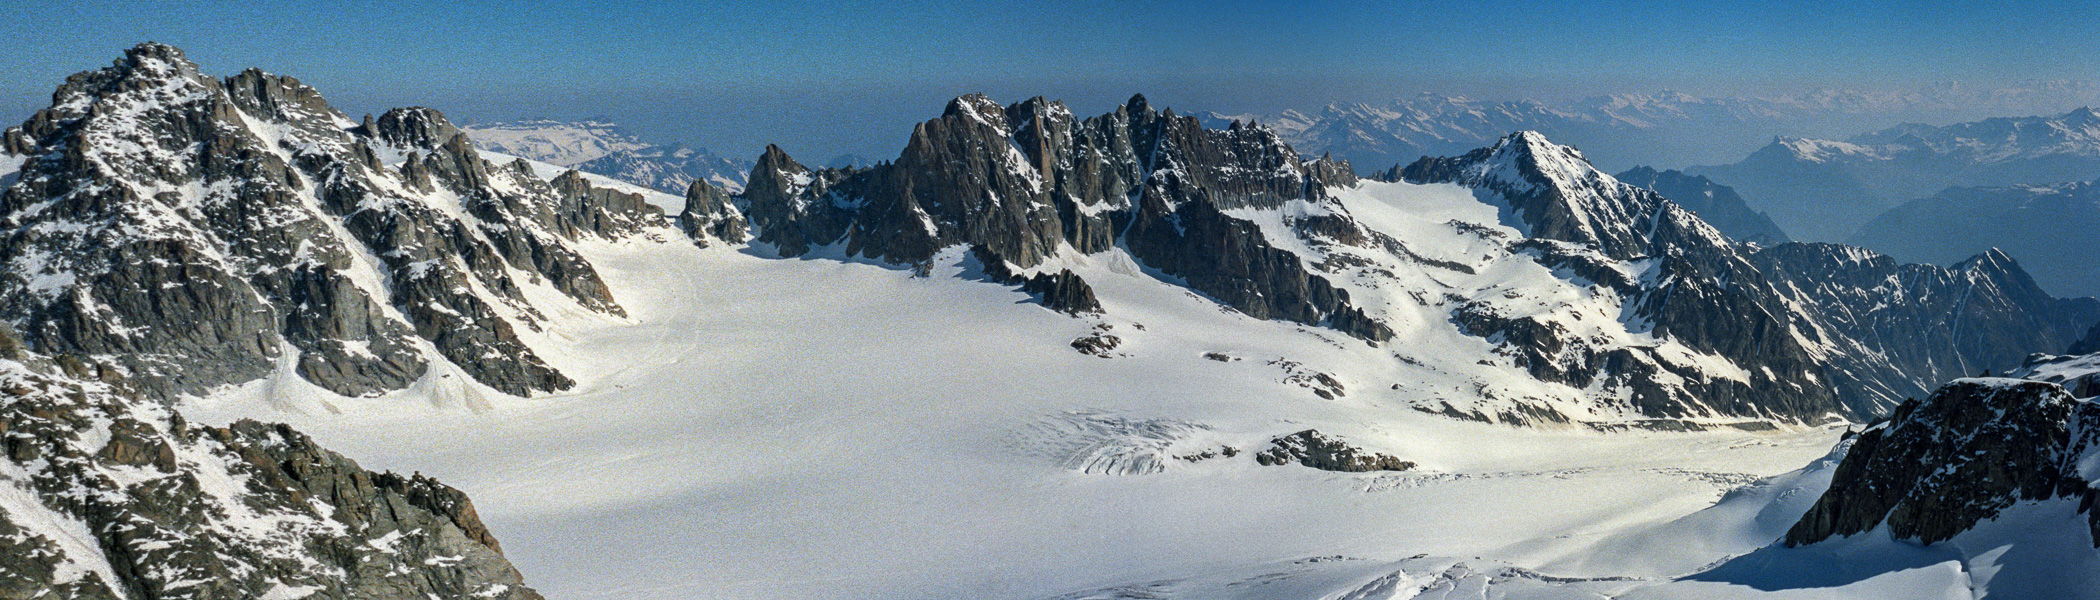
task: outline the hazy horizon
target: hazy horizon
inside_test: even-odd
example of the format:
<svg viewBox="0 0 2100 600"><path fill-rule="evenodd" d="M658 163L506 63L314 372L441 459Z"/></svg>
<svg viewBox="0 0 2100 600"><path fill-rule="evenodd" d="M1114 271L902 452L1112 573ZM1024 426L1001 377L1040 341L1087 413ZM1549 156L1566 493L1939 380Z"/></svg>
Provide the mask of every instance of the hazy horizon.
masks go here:
<svg viewBox="0 0 2100 600"><path fill-rule="evenodd" d="M935 2L837 4L791 11L756 5L655 7L639 3L505 5L479 2L351 4L298 8L265 4L61 2L0 8L11 21L65 24L26 31L0 63L0 118L11 125L41 106L66 75L105 65L131 45L152 39L182 47L211 74L225 76L250 66L301 78L353 115L407 105L432 106L463 122L606 117L653 143L682 142L738 158L754 156L769 142L816 162L844 152L885 159L901 148L912 124L936 116L947 98L980 91L1006 103L1038 95L1064 100L1080 115L1106 112L1135 92L1181 111L1267 114L1340 102L1383 102L1427 92L1484 99L1554 101L1601 95L1674 91L1708 97L1769 96L1833 89L1904 93L1959 84L1973 90L2012 87L2035 81L2096 81L2100 38L2065 33L2100 20L2100 8L2079 4L1970 3L1952 7L1891 7L1862 3L1706 3L1696 7L1620 2L1566 10L1542 2L1494 5L1442 2L1367 7L1339 3L1281 6L1249 2L1206 5L1174 2L1003 5ZM1850 135L1908 120L1947 122L2000 115L1976 107L1967 112L1872 115L1779 134ZM2058 106L2032 106L2030 114L2061 114L2077 104L2068 98Z"/></svg>

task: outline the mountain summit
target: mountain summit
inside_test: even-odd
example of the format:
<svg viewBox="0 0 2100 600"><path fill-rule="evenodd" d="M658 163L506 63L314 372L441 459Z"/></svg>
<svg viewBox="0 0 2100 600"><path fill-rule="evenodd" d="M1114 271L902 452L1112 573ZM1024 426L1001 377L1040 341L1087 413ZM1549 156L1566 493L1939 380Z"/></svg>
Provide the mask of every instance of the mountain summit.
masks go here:
<svg viewBox="0 0 2100 600"><path fill-rule="evenodd" d="M520 335L541 328L551 301L613 316L623 313L591 265L570 247L576 239L626 236L662 217L639 199L557 190L520 163L499 165L483 160L467 137L435 110L411 107L353 121L295 79L251 69L222 80L206 77L174 47L146 43L110 67L73 76L54 94L54 103L5 135L6 150L22 162L0 199L1 240L0 315L17 324L36 351L113 356L142 390L163 397L197 393L288 369L333 392L355 397L399 390L437 371L457 370L497 391L519 395L569 388L571 380L545 363Z"/></svg>

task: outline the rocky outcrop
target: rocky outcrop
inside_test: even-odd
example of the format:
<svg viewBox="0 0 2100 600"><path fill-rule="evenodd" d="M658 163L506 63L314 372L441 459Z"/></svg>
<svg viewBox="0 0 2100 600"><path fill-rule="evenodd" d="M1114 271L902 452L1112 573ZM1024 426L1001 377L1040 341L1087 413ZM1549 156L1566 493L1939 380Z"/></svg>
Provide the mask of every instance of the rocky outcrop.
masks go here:
<svg viewBox="0 0 2100 600"><path fill-rule="evenodd" d="M29 346L39 352L110 357L142 393L165 398L264 377L290 352L298 375L339 395L369 396L403 388L428 372L431 361L448 361L491 388L519 396L573 385L522 340L517 328L538 329L542 311L527 300L524 286L545 285L585 308L618 315L622 311L587 260L568 245L579 236L626 236L661 220L660 212L629 195L594 188L572 176L558 190L520 163L497 165L482 159L461 131L433 109L407 107L356 123L332 108L317 92L292 78L250 70L222 80L205 76L174 47L148 43L132 49L109 68L73 75L54 95L54 103L6 135L10 152L24 157L20 175L0 195L1 316L20 327Z"/></svg>
<svg viewBox="0 0 2100 600"><path fill-rule="evenodd" d="M242 421L225 428L199 427L155 402L132 395L119 367L15 353L0 361L0 433L5 433L4 497L0 509L0 598L302 598L422 600L428 598L535 599L463 493L424 476L369 472L285 426Z"/></svg>
<svg viewBox="0 0 2100 600"><path fill-rule="evenodd" d="M2100 323L2096 323L2084 336L2070 346L2066 352L2067 354L2076 355L2100 353Z"/></svg>
<svg viewBox="0 0 2100 600"><path fill-rule="evenodd" d="M974 94L951 101L941 118L919 124L898 160L865 168L808 169L774 146L759 156L741 200L759 241L787 256L801 256L820 246L837 245L846 253L902 264L924 264L942 248L971 245L1021 270L1031 269L1068 246L1079 253L1103 253L1121 242L1136 259L1185 285L1250 316L1332 327L1368 341L1391 338L1391 331L1349 303L1348 296L1293 253L1272 246L1253 223L1227 213L1239 209L1274 210L1289 202L1325 200L1327 186L1352 184L1356 178L1345 162L1326 160L1304 163L1269 130L1249 125L1206 130L1196 120L1153 108L1139 95L1111 114L1080 120L1060 103L1035 98L1006 107Z"/></svg>
<svg viewBox="0 0 2100 600"><path fill-rule="evenodd" d="M2026 380L1985 378L1956 380L1921 401L1905 402L1880 423L1857 436L1833 476L1831 486L1785 537L1786 545L1795 546L1868 531L1885 524L1892 536L1929 544L1946 540L2020 502L2076 495L2100 535L2100 511L2090 511L2094 498L2100 496L2079 467L2080 459L2093 451L2100 414L2092 403L2076 400L2057 384Z"/></svg>
<svg viewBox="0 0 2100 600"><path fill-rule="evenodd" d="M678 224L695 242L704 246L713 240L731 244L743 243L747 237L748 224L742 212L735 207L727 193L703 180L694 180L685 193L685 206L677 218Z"/></svg>
<svg viewBox="0 0 2100 600"><path fill-rule="evenodd" d="M1021 286L1021 290L1038 298L1045 307L1072 315L1102 313L1102 308L1091 287L1081 277L1065 268L1056 273L1040 272L1029 275L1015 272L1014 267L983 246L972 247L972 256L988 279L998 283Z"/></svg>
<svg viewBox="0 0 2100 600"><path fill-rule="evenodd" d="M1121 344L1121 337L1102 331L1097 331L1092 334L1084 337L1074 339L1069 346L1082 353L1102 358L1113 358L1119 356L1115 351Z"/></svg>
<svg viewBox="0 0 2100 600"><path fill-rule="evenodd" d="M1103 309L1092 289L1082 278L1068 270L1062 270L1055 274L1039 273L1022 282L1021 289L1042 299L1045 306L1057 311L1072 314L1100 313Z"/></svg>
<svg viewBox="0 0 2100 600"><path fill-rule="evenodd" d="M606 188L593 187L578 170L568 170L549 182L563 203L554 208L554 221L563 235L572 238L587 234L605 238L617 238L638 234L646 228L663 223L663 210L647 203L640 194L622 192ZM521 164L513 167L530 174L530 166Z"/></svg>
<svg viewBox="0 0 2100 600"><path fill-rule="evenodd" d="M1258 463L1267 466L1295 464L1322 470L1345 472L1402 471L1413 469L1416 464L1385 454L1368 452L1354 447L1341 440L1313 430L1306 430L1272 439L1271 447L1254 455Z"/></svg>
<svg viewBox="0 0 2100 600"><path fill-rule="evenodd" d="M1734 189L1701 176L1689 175L1677 170L1658 170L1643 165L1618 174L1614 178L1629 184L1652 190L1696 214L1703 220L1735 240L1763 245L1771 245L1790 241L1789 237L1766 215L1751 208Z"/></svg>

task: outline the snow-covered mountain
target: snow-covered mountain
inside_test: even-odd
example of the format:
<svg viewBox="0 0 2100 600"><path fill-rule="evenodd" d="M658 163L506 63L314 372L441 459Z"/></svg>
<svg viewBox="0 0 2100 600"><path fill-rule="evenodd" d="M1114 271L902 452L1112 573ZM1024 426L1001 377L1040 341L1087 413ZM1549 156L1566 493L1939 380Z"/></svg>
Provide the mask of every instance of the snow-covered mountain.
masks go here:
<svg viewBox="0 0 2100 600"><path fill-rule="evenodd" d="M624 313L587 259L574 250L580 240L632 236L663 219L640 195L597 190L586 184L554 187L522 160L500 165L482 159L468 139L433 109L397 109L359 124L331 108L315 91L291 78L250 70L222 80L205 77L174 48L148 44L134 49L112 67L73 78L56 93L54 104L5 134L5 149L19 166L0 200L9 229L0 241L2 313L39 353L108 356L138 388L168 399L287 371L348 397L378 395L458 375L518 395L569 388L574 382L549 365L528 343L551 321L574 311L614 318Z"/></svg>
<svg viewBox="0 0 2100 600"><path fill-rule="evenodd" d="M523 121L465 126L461 128L479 147L489 151L575 169L672 194L686 194L694 180L707 181L711 186L731 191L741 191L751 167L751 161L725 158L706 150L679 144L662 145L650 144L610 123L594 121L568 122L545 120Z"/></svg>
<svg viewBox="0 0 2100 600"><path fill-rule="evenodd" d="M1383 104L1355 103L1333 103L1312 114L1290 109L1275 115L1244 115L1198 114L1207 126L1220 129L1235 121L1267 125L1294 147L1308 152L1333 154L1358 165L1373 168L1409 163L1421 157L1459 154L1488 143L1514 130L1536 130L1556 138L1569 138L1576 128L1613 128L1593 115L1529 100L1489 101L1424 94Z"/></svg>
<svg viewBox="0 0 2100 600"><path fill-rule="evenodd" d="M4 135L9 186L0 199L0 316L21 331L18 364L46 356L69 378L124 381L141 396L112 396L111 408L31 404L10 387L9 406L68 424L79 453L114 466L156 454L105 441L125 410L174 437L186 421L226 426L221 449L177 445L178 466L217 486L216 467L181 453L211 451L252 464L251 493L276 499L272 466L326 504L280 505L295 546L326 513L352 532L331 564L405 568L424 594L529 594L495 562L507 558L550 597L1033 597L1099 588L1106 597L1385 596L1451 588L1615 594L1646 589L1741 592L1748 585L1679 577L1770 545L1808 509L1841 456L1825 456L1844 419L1866 419L1955 377L2016 366L2030 352L2066 347L2100 321L2100 302L2050 298L2002 251L1951 266L1911 265L1843 245L1739 243L1667 197L1600 172L1582 153L1528 130L1361 180L1345 160L1304 158L1266 125L1210 127L1135 97L1110 113L1083 118L1042 97L1007 105L967 95L916 127L897 159L868 166L808 168L775 146L764 150L740 194L697 180L678 199L538 161L487 154L433 109L400 109L354 123L296 80L251 70L222 80L204 76L174 48L147 44L110 68L70 78L52 106ZM374 491L306 476L336 459L253 417L291 421L318 442L383 468L435 474L477 498L472 512L425 480L369 475ZM390 554L387 527L358 529L343 509L392 490L447 544ZM9 473L64 472L70 463L10 452ZM105 528L54 543L113 549L126 529ZM15 504L0 524L41 528L45 523ZM24 582L71 559L21 563ZM84 517L60 492L36 501ZM136 471L101 466L120 485Z"/></svg>
<svg viewBox="0 0 2100 600"><path fill-rule="evenodd" d="M2100 116L2088 107L2060 115L1989 119L1944 126L1904 125L1839 141L1782 137L1734 164L1685 168L1686 172L1707 177L1739 189L1755 208L1768 212L1781 227L1803 240L1836 242L1851 241L1860 227L1897 204L1937 193L1948 186L2006 186L2088 180L2100 171Z"/></svg>

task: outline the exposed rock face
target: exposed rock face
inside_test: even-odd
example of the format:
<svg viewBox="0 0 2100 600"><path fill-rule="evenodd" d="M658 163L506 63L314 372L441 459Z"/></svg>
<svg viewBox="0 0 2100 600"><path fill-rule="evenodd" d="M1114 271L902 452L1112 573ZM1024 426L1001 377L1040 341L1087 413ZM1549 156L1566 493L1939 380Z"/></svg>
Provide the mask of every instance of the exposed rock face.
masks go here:
<svg viewBox="0 0 2100 600"><path fill-rule="evenodd" d="M1082 353L1102 358L1113 358L1120 356L1114 351L1120 346L1122 341L1120 337L1108 332L1107 327L1098 327L1090 335L1074 339L1069 346Z"/></svg>
<svg viewBox="0 0 2100 600"><path fill-rule="evenodd" d="M1019 270L1032 269L1067 246L1081 253L1105 252L1121 241L1138 260L1229 306L1254 317L1329 326L1366 340L1388 339L1392 332L1351 305L1347 296L1292 253L1272 246L1252 223L1227 213L1239 209L1273 210L1292 202L1326 202L1326 187L1355 181L1345 162L1303 162L1269 130L1252 126L1207 131L1194 119L1152 109L1140 95L1113 113L1080 121L1061 104L1037 98L1004 107L978 94L953 100L941 118L919 124L898 160L865 168L809 169L772 146L757 161L741 200L760 241L788 256L803 255L818 246L839 244L845 252L902 264L923 264L942 248L963 244L976 246Z"/></svg>
<svg viewBox="0 0 2100 600"><path fill-rule="evenodd" d="M2100 511L2089 511L2100 491L2091 488L2091 474L2080 468L2080 460L2094 449L2100 413L2091 402L2076 400L2059 385L2037 381L1987 378L1955 380L1922 401L1905 402L1882 423L1857 436L1826 492L1785 537L1787 545L1800 545L1868 531L1886 522L1893 537L1931 543L1951 538L2018 502L2082 495L2081 509L2091 516L2095 533L2100 535Z"/></svg>
<svg viewBox="0 0 2100 600"><path fill-rule="evenodd" d="M2089 330L2085 336L2068 348L2067 353L2074 355L2100 353L2100 324L2096 324L2093 328Z"/></svg>
<svg viewBox="0 0 2100 600"><path fill-rule="evenodd" d="M1013 266L982 246L974 246L971 257L977 261L987 277L998 283L1021 286L1022 290L1040 299L1044 306L1060 312L1076 315L1102 312L1102 308L1091 287L1080 277L1067 269L1054 273L1038 273L1026 276L1014 272Z"/></svg>
<svg viewBox="0 0 2100 600"><path fill-rule="evenodd" d="M646 202L640 194L625 193L610 189L592 187L579 171L569 170L549 182L563 203L555 208L553 218L565 237L574 238L586 233L607 238L616 238L637 234L651 226L660 225L663 220L662 210ZM516 168L529 170L528 166L520 165Z"/></svg>
<svg viewBox="0 0 2100 600"><path fill-rule="evenodd" d="M1618 174L1614 177L1623 182L1652 190L1696 214L1703 220L1735 240L1763 245L1772 245L1789 241L1789 237L1765 214L1751 209L1734 189L1701 176L1689 175L1677 170L1658 171L1645 165Z"/></svg>
<svg viewBox="0 0 2100 600"><path fill-rule="evenodd" d="M0 598L262 598L281 597L422 600L429 598L539 599L510 564L464 494L428 478L367 471L287 427L244 421L224 429L193 426L156 402L130 395L117 367L64 360L68 375L40 357L17 354L0 361L0 432L5 432L4 496L0 508Z"/></svg>
<svg viewBox="0 0 2100 600"><path fill-rule="evenodd" d="M358 124L330 107L317 92L293 79L252 70L221 80L204 76L174 47L144 43L109 68L75 75L55 92L53 104L6 134L7 150L26 160L0 198L0 263L0 314L20 327L29 346L40 352L111 357L141 392L163 398L263 377L289 352L299 376L344 395L373 395L405 387L428 371L431 361L449 361L494 389L519 396L573 385L521 340L515 328L535 329L542 318L521 287L547 285L589 310L622 312L589 263L566 244L579 236L620 236L661 220L659 212L626 195L596 190L571 177L558 190L517 164L498 166L481 159L465 136L434 109L398 109Z"/></svg>
<svg viewBox="0 0 2100 600"><path fill-rule="evenodd" d="M1595 246L1608 257L1622 259L1651 255L1658 247L1687 246L1689 250L1705 250L1699 246L1725 245L1725 238L1709 225L1650 191L1622 183L1591 167L1586 158L1573 148L1554 144L1536 132L1521 131L1501 139L1495 144L1457 157L1423 158L1400 171L1401 180L1418 183L1452 183L1492 192L1504 199L1531 237Z"/></svg>
<svg viewBox="0 0 2100 600"><path fill-rule="evenodd" d="M1342 472L1405 471L1415 467L1415 463L1384 454L1367 452L1349 445L1341 440L1312 429L1271 439L1271 447L1256 454L1257 463L1267 466L1297 464L1317 469Z"/></svg>
<svg viewBox="0 0 2100 600"><path fill-rule="evenodd" d="M685 193L686 203L678 218L678 225L695 241L705 247L711 239L731 244L738 244L746 241L748 224L742 212L733 205L730 196L722 190L702 180L694 180Z"/></svg>
<svg viewBox="0 0 2100 600"><path fill-rule="evenodd" d="M1022 290L1043 299L1044 306L1069 314L1100 313L1102 308L1091 288L1082 278L1067 269L1055 274L1038 273L1022 283Z"/></svg>
<svg viewBox="0 0 2100 600"><path fill-rule="evenodd" d="M1951 267L1899 264L1891 258L1855 248L1822 244L1793 243L1764 249L1749 258L1797 309L1792 329L1812 345L1828 364L1822 375L1853 407L1892 406L1896 399L1925 396L1933 381L1946 381L1993 369L2002 371L2019 365L2029 353L2068 347L2100 316L2100 307L2090 298L2056 299L2041 291L2012 258L1995 249ZM1861 410L1863 416L1882 412Z"/></svg>
<svg viewBox="0 0 2100 600"><path fill-rule="evenodd" d="M1879 414L1907 396L1921 395L1929 384L1991 367L2010 368L2036 348L2061 348L2100 316L2100 304L2089 299L2057 300L2040 291L2010 258L1994 251L1952 268L1898 264L1874 253L1841 246L1791 243L1763 249L1735 244L1689 212L1651 191L1625 184L1597 171L1572 149L1554 145L1534 133L1522 132L1461 157L1424 159L1394 173L1413 183L1457 183L1496 197L1531 238L1516 244L1544 264L1608 288L1624 299L1622 320L1744 368L1744 378L1707 378L1641 348L1597 346L1571 336L1555 323L1499 310L1482 301L1459 307L1452 318L1471 334L1500 339L1537 378L1587 388L1602 377L1629 387L1631 404L1648 416L1678 418L1707 412L1742 415L1772 414L1810 420L1835 411L1864 417ZM1662 386L1655 381L1685 378L1685 385Z"/></svg>

